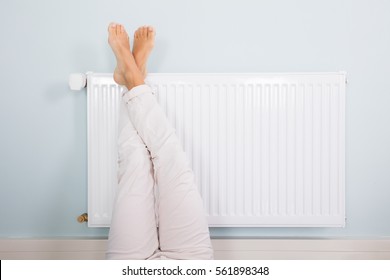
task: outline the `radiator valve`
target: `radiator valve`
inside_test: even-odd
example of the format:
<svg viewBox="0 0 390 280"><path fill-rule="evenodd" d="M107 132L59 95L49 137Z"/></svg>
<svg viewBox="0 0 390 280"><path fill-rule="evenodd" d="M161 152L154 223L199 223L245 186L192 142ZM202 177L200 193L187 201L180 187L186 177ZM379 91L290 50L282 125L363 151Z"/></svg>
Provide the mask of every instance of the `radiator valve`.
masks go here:
<svg viewBox="0 0 390 280"><path fill-rule="evenodd" d="M73 90L80 90L85 87L86 87L87 83L87 77L85 74L81 73L73 73L69 75L69 85L72 91Z"/></svg>
<svg viewBox="0 0 390 280"><path fill-rule="evenodd" d="M77 221L80 223L87 222L88 220L88 213L85 213L81 214L79 217L78 215Z"/></svg>

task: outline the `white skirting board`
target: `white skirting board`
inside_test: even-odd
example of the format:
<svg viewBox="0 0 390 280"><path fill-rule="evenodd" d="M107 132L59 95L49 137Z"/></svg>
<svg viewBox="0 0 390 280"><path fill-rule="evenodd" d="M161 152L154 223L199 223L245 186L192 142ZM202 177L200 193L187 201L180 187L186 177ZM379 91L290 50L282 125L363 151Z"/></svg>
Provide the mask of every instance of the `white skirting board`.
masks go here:
<svg viewBox="0 0 390 280"><path fill-rule="evenodd" d="M242 260L246 259L281 260L279 259L290 260L300 259L307 260L353 260L357 259L366 260L390 260L390 237L382 239L212 239L215 259L226 260ZM95 259L99 260L105 258L105 252L107 244L107 239L0 239L0 259L5 260L14 260L18 259L31 260L36 259L40 260L63 259L72 260Z"/></svg>

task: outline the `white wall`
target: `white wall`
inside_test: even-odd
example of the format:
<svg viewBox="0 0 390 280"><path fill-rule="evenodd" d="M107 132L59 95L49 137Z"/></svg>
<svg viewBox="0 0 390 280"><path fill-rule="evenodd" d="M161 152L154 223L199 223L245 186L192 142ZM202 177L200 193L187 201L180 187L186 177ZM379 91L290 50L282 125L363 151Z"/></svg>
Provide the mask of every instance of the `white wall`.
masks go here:
<svg viewBox="0 0 390 280"><path fill-rule="evenodd" d="M369 237L390 236L390 131L388 121L390 117L390 81L388 77L390 66L390 0L335 0L321 1L299 0L253 1L205 0L190 1L176 0L109 1L75 0L62 1L26 0L13 0L0 3L0 79L1 83L0 122L0 237L107 236L107 229L90 229L76 222L76 217L86 211L86 92L71 92L67 85L68 74L74 72L112 72L116 62L107 43L107 26L110 21L122 22L132 32L138 25L151 24L157 28L157 38L155 50L151 58L149 70L153 72L280 72L333 71L344 70L348 72L346 153L347 213L347 227L343 229L303 228L220 228L210 230L213 236L352 236Z"/></svg>

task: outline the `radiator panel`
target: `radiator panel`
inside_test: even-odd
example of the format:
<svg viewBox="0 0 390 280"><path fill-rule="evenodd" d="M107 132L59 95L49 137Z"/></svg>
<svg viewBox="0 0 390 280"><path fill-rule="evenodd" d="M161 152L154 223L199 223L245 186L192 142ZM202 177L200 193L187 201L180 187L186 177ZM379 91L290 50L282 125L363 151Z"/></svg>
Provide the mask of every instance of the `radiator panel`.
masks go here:
<svg viewBox="0 0 390 280"><path fill-rule="evenodd" d="M117 181L117 145L119 106L121 88L114 83L112 75L104 74L89 74L87 82L87 112L88 134L88 225L92 227L105 227L110 225Z"/></svg>
<svg viewBox="0 0 390 280"><path fill-rule="evenodd" d="M193 168L210 226L270 226L274 227L293 226L344 226L345 218L345 73L340 73L282 74L149 74L147 81L157 95L157 99L174 127ZM89 174L89 226L109 226L116 181L116 153L117 117L120 88L115 85L110 74L90 74L88 78ZM99 125L93 124L95 118Z"/></svg>

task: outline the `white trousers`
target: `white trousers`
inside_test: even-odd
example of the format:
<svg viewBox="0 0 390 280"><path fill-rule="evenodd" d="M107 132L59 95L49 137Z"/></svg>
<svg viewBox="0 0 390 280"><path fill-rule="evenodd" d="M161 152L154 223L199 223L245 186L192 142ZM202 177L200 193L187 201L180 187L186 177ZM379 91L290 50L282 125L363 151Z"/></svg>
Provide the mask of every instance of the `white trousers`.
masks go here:
<svg viewBox="0 0 390 280"><path fill-rule="evenodd" d="M124 94L119 121L119 130L118 149L119 153L118 188L116 196L108 242L107 259L212 259L213 255L208 226L200 195L194 181L194 175L185 154L173 129L155 98L150 87L146 85L139 85Z"/></svg>

